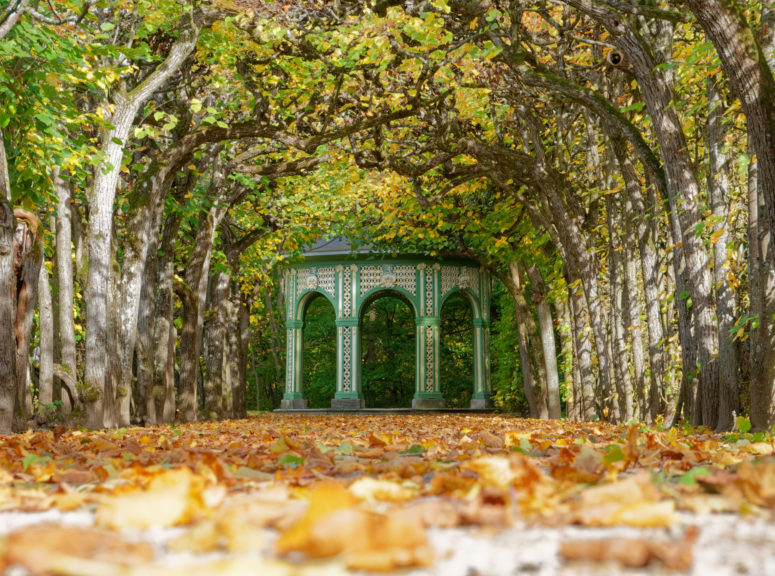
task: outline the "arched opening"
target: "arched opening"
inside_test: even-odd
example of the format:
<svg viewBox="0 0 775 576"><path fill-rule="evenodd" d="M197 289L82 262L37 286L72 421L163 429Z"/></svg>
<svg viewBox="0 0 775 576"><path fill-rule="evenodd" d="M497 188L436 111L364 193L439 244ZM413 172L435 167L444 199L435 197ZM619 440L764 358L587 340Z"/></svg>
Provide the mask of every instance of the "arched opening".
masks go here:
<svg viewBox="0 0 775 576"><path fill-rule="evenodd" d="M303 344L302 368L303 378L302 382L303 392L309 408L328 408L336 390L336 344L335 310L328 299L319 294L314 294L308 302L304 310L304 324L302 340Z"/></svg>
<svg viewBox="0 0 775 576"><path fill-rule="evenodd" d="M411 407L415 388L416 355L415 344L416 332L414 311L408 301L396 292L380 292L362 305L360 318L361 349L362 357L361 384L366 406L370 408L394 408Z"/></svg>
<svg viewBox="0 0 775 576"><path fill-rule="evenodd" d="M474 328L472 304L464 294L458 291L449 296L443 304L441 311L440 385L446 408L469 408L474 389Z"/></svg>

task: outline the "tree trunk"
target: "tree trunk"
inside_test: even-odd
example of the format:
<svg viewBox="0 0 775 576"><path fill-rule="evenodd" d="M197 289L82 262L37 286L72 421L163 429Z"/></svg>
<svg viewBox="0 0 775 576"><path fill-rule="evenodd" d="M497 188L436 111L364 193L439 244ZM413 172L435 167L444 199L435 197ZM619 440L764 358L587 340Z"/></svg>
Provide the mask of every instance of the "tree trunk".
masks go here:
<svg viewBox="0 0 775 576"><path fill-rule="evenodd" d="M16 305L15 301L16 285L13 262L14 258L13 242L16 225L12 207L5 197L0 197L0 334L6 335L0 338L0 434L7 434L13 431L13 422L16 411L16 353L15 338L11 337L15 333Z"/></svg>
<svg viewBox="0 0 775 576"><path fill-rule="evenodd" d="M559 389L559 375L557 365L557 357L554 333L554 324L550 308L545 296L546 290L542 276L536 266L532 265L527 268L527 274L532 287L532 299L537 309L541 342L546 372L546 401L549 419L558 419L562 417Z"/></svg>
<svg viewBox="0 0 775 576"><path fill-rule="evenodd" d="M137 367L137 377L136 392L138 411L143 418L146 425L155 425L161 423L161 413L157 411L158 400L155 395L156 391L154 387L154 338L156 318L156 300L158 271L157 267L159 246L159 221L155 217L150 226L151 230L148 243L148 255L146 259L142 282L138 314L136 351ZM122 368L122 382L126 378Z"/></svg>
<svg viewBox="0 0 775 576"><path fill-rule="evenodd" d="M716 358L718 351L718 336L708 255L703 248L702 240L695 232L696 226L702 222L698 182L678 113L673 103L674 99L673 89L666 78L662 77L652 52L619 14L608 6L583 0L564 0L569 4L600 22L607 29L618 48L623 51L631 65L651 117L665 168L671 211L677 215L681 225L682 239L689 283L687 287L692 299L699 361L698 390L700 423L714 428L718 419L719 367Z"/></svg>
<svg viewBox="0 0 775 576"><path fill-rule="evenodd" d="M514 301L519 341L520 365L525 395L527 399L531 418L548 418L548 410L541 389L540 381L534 377L534 372L537 372L530 355L530 342L531 332L528 327L528 318L532 319L523 291L521 276L517 263L510 263L510 281L505 282L510 291Z"/></svg>
<svg viewBox="0 0 775 576"><path fill-rule="evenodd" d="M62 178L59 168L52 170L52 178L57 197L56 236L56 266L58 297L58 346L60 358L60 369L72 376L71 380L75 382L77 377L75 332L74 323L74 290L72 238L72 212L71 208L72 196L70 184ZM72 409L79 405L78 391L60 379L60 399L63 404L63 412L68 415ZM65 393L61 393L63 386Z"/></svg>
<svg viewBox="0 0 775 576"><path fill-rule="evenodd" d="M216 229L223 215L222 208L215 206L200 217L192 255L187 265L185 282L190 296L182 299L184 308L180 350L181 362L180 376L181 380L180 393L181 417L186 421L195 421L198 406L197 387L202 341L202 335L209 269Z"/></svg>
<svg viewBox="0 0 775 576"><path fill-rule="evenodd" d="M775 252L772 245L772 227L767 225L765 200L760 175L760 164L757 160L758 153L749 137L749 155L752 159L749 166L748 191L749 220L748 224L749 266L749 291L752 315L758 318L758 326L752 328L750 340L751 372L751 422L754 431L765 431L775 426L775 322L761 319L772 319L775 314ZM775 13L769 5L764 5L762 12L762 22L763 26L762 45L765 54L771 54L775 40ZM773 64L771 57L767 62L771 68Z"/></svg>
<svg viewBox="0 0 775 576"><path fill-rule="evenodd" d="M139 109L178 69L193 50L203 23L203 14L198 6L181 17L177 40L172 45L166 58L147 78L130 93L116 92L113 103L114 111L105 118L108 125L102 137L100 146L104 160L95 168L95 179L87 195L89 206L88 235L88 280L84 295L86 307L86 349L84 383L87 399L87 421L93 427L105 427L115 422L114 415L105 413L106 391L108 372L108 341L120 339L107 334L110 265L112 254L113 209L125 145ZM114 328L128 330L126 322L136 325L136 317L118 318ZM120 306L120 298L114 303Z"/></svg>
<svg viewBox="0 0 775 576"><path fill-rule="evenodd" d="M173 322L174 306L173 280L174 274L174 253L178 231L183 217L178 213L168 217L162 232L157 259L157 288L155 300L155 320L153 328L153 347L150 352L153 356L153 375L151 396L154 398L156 419L160 422L170 422L174 420L176 407L175 400L175 380L174 376L176 329Z"/></svg>
<svg viewBox="0 0 775 576"><path fill-rule="evenodd" d="M49 282L49 275L45 265L40 267L38 291L39 297L40 358L39 364L38 403L40 408L53 404L54 335L51 288Z"/></svg>
<svg viewBox="0 0 775 576"><path fill-rule="evenodd" d="M762 229L775 230L775 84L769 59L768 38L764 38L762 44L756 41L756 35L738 4L726 0L686 0L686 4L694 14L710 41L714 44L732 92L740 99L742 109L746 117L749 141L758 163L758 183L764 211L759 214ZM765 3L761 14L764 22L772 8Z"/></svg>
<svg viewBox="0 0 775 576"><path fill-rule="evenodd" d="M609 233L609 288L610 310L613 356L613 364L618 400L619 418L622 422L630 420L633 415L632 404L632 383L630 374L625 332L621 248L617 239L617 231L621 230L622 224L618 215L618 209L609 193L605 199Z"/></svg>
<svg viewBox="0 0 775 576"><path fill-rule="evenodd" d="M735 424L734 414L738 409L738 390L737 377L738 361L733 337L730 333L735 323L735 296L727 276L727 246L730 236L728 231L729 199L730 182L728 178L729 158L724 149L727 130L724 126L725 107L720 93L717 87L718 78L709 77L707 81L708 89L708 119L706 147L708 151L708 187L711 209L716 223L712 237L714 262L713 274L716 293L717 317L719 336L720 392L718 421L716 429L721 431L732 430Z"/></svg>
<svg viewBox="0 0 775 576"><path fill-rule="evenodd" d="M649 416L645 419L652 421L663 412L665 406L663 389L666 366L664 350L665 331L660 309L659 268L658 256L655 245L656 227L650 224L649 220L655 221L658 206L654 206L650 214L646 214L646 207L641 190L640 180L626 148L626 143L623 138L616 139L612 138L612 146L624 182L627 195L625 202L625 233L627 238L632 237L633 229L637 235L648 331L648 354L650 373L648 411L642 409L641 417ZM645 388L646 384L636 375L636 382ZM627 284L631 285L633 272L629 271ZM636 334L632 333L635 344ZM637 319L639 314L632 317ZM627 265L631 264L627 258Z"/></svg>
<svg viewBox="0 0 775 576"><path fill-rule="evenodd" d="M13 212L16 219L16 228L14 240L14 271L16 275L16 311L15 315L16 363L16 388L17 400L14 426L16 430L27 429L32 410L32 400L29 373L30 340L36 302L39 279L44 253L43 240L39 220L34 214L18 208Z"/></svg>
<svg viewBox="0 0 775 576"><path fill-rule="evenodd" d="M238 344L239 348L238 375L234 392L234 416L238 418L243 418L247 417L247 402L246 398L247 386L247 372L249 352L249 348L251 339L250 320L250 300L247 295L235 290L234 298L238 316L239 334Z"/></svg>
<svg viewBox="0 0 775 576"><path fill-rule="evenodd" d="M591 329L580 281L567 282L570 279L566 273L566 279L569 289L569 301L573 323L572 330L574 350L574 368L579 371L580 393L576 399L578 415L581 420L589 421L600 414L599 410L596 406L596 396L595 392L596 382L592 360L593 352Z"/></svg>

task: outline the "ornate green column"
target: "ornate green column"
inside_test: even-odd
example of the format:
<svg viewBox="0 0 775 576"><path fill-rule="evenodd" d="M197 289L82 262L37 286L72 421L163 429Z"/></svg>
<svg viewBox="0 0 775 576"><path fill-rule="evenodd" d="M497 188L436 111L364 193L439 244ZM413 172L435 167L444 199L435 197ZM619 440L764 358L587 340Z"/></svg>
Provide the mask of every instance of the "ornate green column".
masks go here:
<svg viewBox="0 0 775 576"><path fill-rule="evenodd" d="M489 320L477 318L474 321L474 352L473 356L474 362L473 366L474 372L474 393L471 400L470 409L488 409L493 407L491 396L490 371L489 344L489 334L490 336Z"/></svg>
<svg viewBox="0 0 775 576"><path fill-rule="evenodd" d="M303 339L302 341L304 321L294 319L286 321L287 335L287 359L285 391L281 404L281 408L286 409L305 409L307 406L307 402L304 398L302 389Z"/></svg>
<svg viewBox="0 0 775 576"><path fill-rule="evenodd" d="M419 283L420 314L416 321L416 389L412 404L413 409L443 409L445 404L440 388L440 320L438 303L440 299L439 273L440 267L437 263L429 267L422 263L417 266Z"/></svg>
<svg viewBox="0 0 775 576"><path fill-rule="evenodd" d="M355 304L358 287L358 268L356 264L348 267L340 265L337 268L337 316L336 320L337 334L337 385L335 395L331 402L331 408L337 410L356 410L366 407L360 384L360 371L361 365L359 320Z"/></svg>

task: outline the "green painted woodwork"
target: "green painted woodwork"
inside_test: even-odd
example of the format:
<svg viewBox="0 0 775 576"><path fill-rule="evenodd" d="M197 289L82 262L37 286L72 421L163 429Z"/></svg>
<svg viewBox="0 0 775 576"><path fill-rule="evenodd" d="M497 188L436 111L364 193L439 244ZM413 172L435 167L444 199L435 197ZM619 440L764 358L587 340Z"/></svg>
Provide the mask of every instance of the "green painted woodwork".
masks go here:
<svg viewBox="0 0 775 576"><path fill-rule="evenodd" d="M319 294L331 301L336 313L337 343L337 382L332 407L339 409L356 409L363 406L363 395L361 383L361 351L360 334L362 313L371 301L386 294L395 295L408 302L415 316L416 330L416 370L413 408L442 408L444 404L440 386L440 310L446 299L457 292L470 303L473 313L474 335L474 363L472 409L488 406L491 393L489 351L489 317L491 282L490 274L474 262L459 259L437 260L415 256L382 257L377 259L371 254L344 253L323 256L308 254L303 262L286 266L283 273L283 289L286 303L287 359L285 391L281 407L291 409L304 407L303 397L302 344L305 309L314 295Z"/></svg>

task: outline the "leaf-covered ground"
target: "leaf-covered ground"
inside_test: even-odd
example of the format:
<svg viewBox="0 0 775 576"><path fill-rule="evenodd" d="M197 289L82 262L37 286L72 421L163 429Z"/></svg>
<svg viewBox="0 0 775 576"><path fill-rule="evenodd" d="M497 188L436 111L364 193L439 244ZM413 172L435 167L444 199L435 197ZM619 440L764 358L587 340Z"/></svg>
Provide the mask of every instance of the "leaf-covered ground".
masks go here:
<svg viewBox="0 0 775 576"><path fill-rule="evenodd" d="M391 571L409 568L429 572L467 546L486 555L487 542L503 544L503 533L518 547L537 534L552 534L551 565L575 573L606 568L687 572L696 564L698 538L726 521L732 534L746 524L769 527L775 500L775 465L772 436L734 433L722 436L702 431L656 430L645 427L457 415L267 415L234 421L95 432L62 428L0 438L0 572L44 574L273 574L342 573L348 570ZM523 571L541 572L546 566L530 565Z"/></svg>

